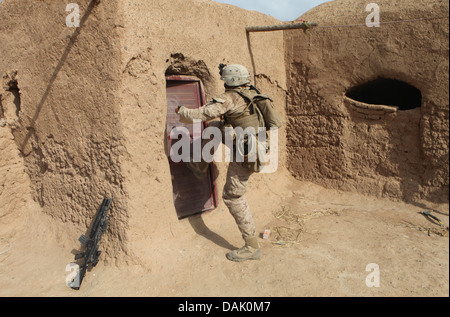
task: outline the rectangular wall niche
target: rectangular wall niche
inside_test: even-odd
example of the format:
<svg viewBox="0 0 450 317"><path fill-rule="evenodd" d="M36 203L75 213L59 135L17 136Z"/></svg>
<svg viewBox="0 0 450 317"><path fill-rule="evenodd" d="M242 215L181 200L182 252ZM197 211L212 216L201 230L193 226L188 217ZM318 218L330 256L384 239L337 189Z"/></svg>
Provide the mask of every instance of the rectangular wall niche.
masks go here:
<svg viewBox="0 0 450 317"><path fill-rule="evenodd" d="M167 152L171 173L174 203L178 218L181 219L194 215L215 209L217 206L217 195L216 186L212 176L212 166L210 165L205 176L201 178L196 177L192 171L188 168L186 163L182 162L175 163L171 159L169 153L169 149L173 143L175 143L179 140L172 140L170 136L170 131L175 127L186 127L190 133L190 140L192 146L193 134L193 125L180 123L179 117L175 112L176 107L183 105L188 108L198 108L205 104L205 95L200 80L194 77L182 76L168 76L166 79L166 86L167 104L166 133L168 149ZM202 132L206 126L202 124Z"/></svg>

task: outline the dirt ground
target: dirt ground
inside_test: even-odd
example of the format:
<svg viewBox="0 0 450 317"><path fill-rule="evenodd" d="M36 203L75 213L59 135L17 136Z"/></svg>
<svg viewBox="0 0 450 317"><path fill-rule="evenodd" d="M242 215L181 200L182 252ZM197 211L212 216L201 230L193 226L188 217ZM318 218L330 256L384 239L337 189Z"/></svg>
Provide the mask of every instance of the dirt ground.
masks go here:
<svg viewBox="0 0 450 317"><path fill-rule="evenodd" d="M8 215L0 218L0 296L57 296L70 297L85 296L214 297L252 297L256 296L285 297L386 296L390 297L407 296L449 296L449 244L448 231L418 213L426 208L436 209L434 213L448 226L448 205L412 205L326 189L310 183L296 182L289 193L282 199L282 204L268 216L261 216L254 212L258 230L263 233L265 229L272 229L269 239L260 238L264 257L258 261L235 263L227 260L224 254L242 243L235 225L227 211L219 210L181 221L190 223L192 230L184 236L176 237L178 242L169 249L161 243L161 254L156 254L151 269L144 269L140 266L115 266L101 261L92 271L88 272L79 292L66 287L66 277L71 271L65 267L74 260L71 252L78 243L67 238L71 228L65 227L39 212L32 212L39 208L31 202L22 217ZM373 265L379 269L379 286L367 287L366 278L377 272ZM212 217L221 217L220 226L209 224Z"/></svg>
<svg viewBox="0 0 450 317"><path fill-rule="evenodd" d="M101 1L83 0L81 26L76 31L63 24L68 12L55 1L1 1L0 20L4 21L0 42L5 43L0 62L0 91L1 97L0 148L0 296L77 297L86 296L213 297L350 297L449 296L449 274L448 195L448 22L441 17L446 4L383 0L382 21L406 20L400 24L385 24L379 29L332 27L359 23L367 14L357 1L331 1L303 16L309 21L318 21L324 28L247 35L245 26L278 24L274 18L211 1ZM258 261L236 263L228 261L224 254L243 245L235 222L222 203L210 213L178 221L173 206L170 171L164 148L167 100L165 75L195 75L203 84L209 99L224 87L216 73L219 62L250 65L258 88L271 96L287 124L280 140L280 174L251 178L247 196L259 234L270 228L269 239L260 238L264 258ZM400 114L396 120L369 123L353 115L342 99L348 89L379 75L398 78L423 91L423 108ZM114 197L113 220L105 238L105 251L98 265L87 274L78 292L65 285L73 258L95 199L106 194ZM411 203L362 196L422 197L447 204ZM445 223L444 228L419 213L428 208ZM314 185L322 181L322 185L361 193L340 192ZM224 186L225 168L219 170L217 185ZM316 183L295 181L293 175ZM418 18L419 23L405 21Z"/></svg>

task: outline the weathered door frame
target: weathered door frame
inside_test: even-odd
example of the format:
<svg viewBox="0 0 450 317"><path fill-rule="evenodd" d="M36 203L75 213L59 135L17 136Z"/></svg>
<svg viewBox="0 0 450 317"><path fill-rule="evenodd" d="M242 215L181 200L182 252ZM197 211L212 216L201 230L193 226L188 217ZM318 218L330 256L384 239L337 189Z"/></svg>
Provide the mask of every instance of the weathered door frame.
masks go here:
<svg viewBox="0 0 450 317"><path fill-rule="evenodd" d="M206 102L206 97L204 88L203 84L200 79L193 76L181 75L167 75L165 79L166 79L166 88L167 86L167 82L171 81L188 82L196 82L199 84L200 106L204 105ZM188 217L193 216L200 213L210 212L218 207L218 196L216 183L214 179L214 173L213 175L214 169L211 163L209 167L208 179L205 179L210 183L212 191L211 194L213 199L213 203L214 207L208 210L199 211L186 216L182 216L178 215L179 219L187 218ZM166 131L166 144L170 144L170 131ZM175 165L180 164L184 164L183 162L177 163L172 162L168 156L169 164ZM203 129L207 127L206 121L203 125ZM174 198L174 204L175 202L175 196Z"/></svg>

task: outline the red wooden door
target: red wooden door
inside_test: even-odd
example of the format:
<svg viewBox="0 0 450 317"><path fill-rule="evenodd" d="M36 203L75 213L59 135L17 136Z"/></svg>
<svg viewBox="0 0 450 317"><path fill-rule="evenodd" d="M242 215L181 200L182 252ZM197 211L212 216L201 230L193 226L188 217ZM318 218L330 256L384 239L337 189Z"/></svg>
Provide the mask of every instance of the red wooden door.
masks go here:
<svg viewBox="0 0 450 317"><path fill-rule="evenodd" d="M193 124L184 124L179 122L179 116L174 112L177 106L182 105L188 108L196 108L200 107L205 103L205 99L201 84L199 80L191 77L183 76L171 76L166 78L167 112L166 126L168 131L166 135L168 147L167 152L171 172L174 204L179 219L185 218L200 213L213 210L217 207L217 193L210 166L205 178L201 179L196 178L192 172L184 162L174 163L169 156L171 145L179 140L172 140L170 136L171 130L176 127L184 127L188 129L190 134L191 144L194 137ZM202 124L201 131L206 127ZM202 137L197 135L195 137Z"/></svg>

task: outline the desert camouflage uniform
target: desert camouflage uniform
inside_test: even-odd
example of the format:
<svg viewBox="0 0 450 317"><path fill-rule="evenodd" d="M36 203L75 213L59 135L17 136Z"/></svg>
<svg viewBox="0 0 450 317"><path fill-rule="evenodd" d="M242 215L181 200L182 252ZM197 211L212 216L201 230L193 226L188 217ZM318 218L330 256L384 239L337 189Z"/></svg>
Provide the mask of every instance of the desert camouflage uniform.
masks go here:
<svg viewBox="0 0 450 317"><path fill-rule="evenodd" d="M256 235L256 231L252 215L247 201L245 195L249 178L253 172L249 171L242 163L233 161L229 163L226 181L223 191L222 197L225 203L236 222L243 238ZM226 114L231 115L239 114L245 111L249 114L247 107L247 103L241 96L234 92L228 91L215 98L209 103L197 109L190 109L183 107L179 108L180 121L184 123L191 123L195 120L207 121L212 120Z"/></svg>

